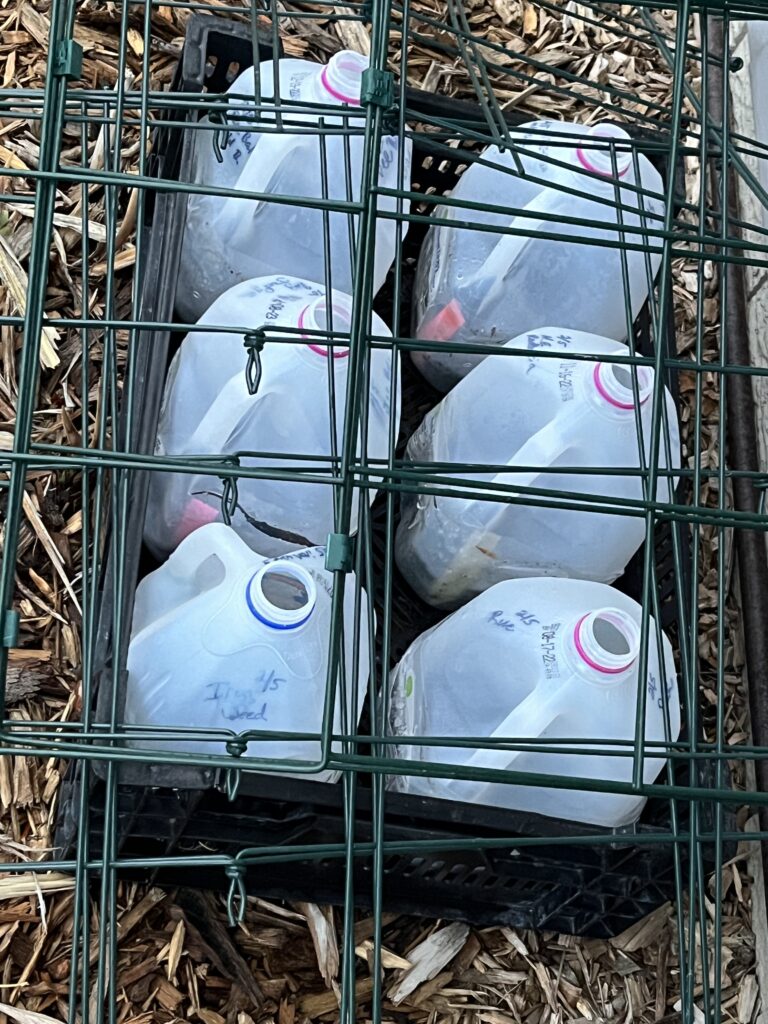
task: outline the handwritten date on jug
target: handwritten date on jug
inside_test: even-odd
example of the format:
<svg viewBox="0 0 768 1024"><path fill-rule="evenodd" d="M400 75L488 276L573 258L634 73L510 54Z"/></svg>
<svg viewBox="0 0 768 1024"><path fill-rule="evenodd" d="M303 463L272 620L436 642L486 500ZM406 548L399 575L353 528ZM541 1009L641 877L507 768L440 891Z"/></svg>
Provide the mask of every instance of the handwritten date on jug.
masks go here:
<svg viewBox="0 0 768 1024"><path fill-rule="evenodd" d="M277 691L285 679L277 676L274 670L264 670L255 677L253 686L237 686L229 682L219 681L206 684L206 701L214 701L222 718L228 721L258 721L267 722L268 702L262 699L265 693Z"/></svg>

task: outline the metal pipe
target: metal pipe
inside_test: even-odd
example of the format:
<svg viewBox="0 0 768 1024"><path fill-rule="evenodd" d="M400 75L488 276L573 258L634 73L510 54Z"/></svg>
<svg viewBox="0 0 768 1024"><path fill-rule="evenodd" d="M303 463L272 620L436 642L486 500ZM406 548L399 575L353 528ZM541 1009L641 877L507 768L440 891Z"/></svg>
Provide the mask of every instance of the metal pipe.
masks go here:
<svg viewBox="0 0 768 1024"><path fill-rule="evenodd" d="M765 535L762 531L744 526L735 530L735 535L752 736L752 741L756 746L768 749L768 554ZM731 469L759 473L761 469L757 438L756 413L751 375L747 373L726 374L728 446L727 455ZM745 271L741 265L726 263L721 281L727 299L724 312L727 327L729 363L749 367L751 362L744 277ZM710 34L716 55L722 55L723 61L715 61L710 72L710 108L714 122L721 125L722 148L713 171L716 179L722 174L722 161L728 159L722 116L722 75L729 62L724 43L721 18L710 18ZM732 482L736 510L756 514L760 508L761 492L755 485L755 480L736 476ZM722 212L725 217L735 216L738 210L737 175L731 172L728 193L728 210ZM754 759L758 791L768 792L768 758ZM762 844L763 868L768 878L768 844ZM762 830L768 826L768 807L759 810Z"/></svg>

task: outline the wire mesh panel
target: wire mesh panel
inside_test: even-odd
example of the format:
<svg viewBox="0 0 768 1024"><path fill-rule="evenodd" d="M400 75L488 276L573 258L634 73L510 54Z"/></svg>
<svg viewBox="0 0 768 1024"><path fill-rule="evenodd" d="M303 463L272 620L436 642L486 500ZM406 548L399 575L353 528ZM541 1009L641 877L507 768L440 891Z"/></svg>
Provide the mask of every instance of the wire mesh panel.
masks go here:
<svg viewBox="0 0 768 1024"><path fill-rule="evenodd" d="M341 936L334 1001L301 1012L388 1020L410 993L409 962L387 951L391 913L608 938L639 934L637 921L677 908L673 947L656 963L664 988L649 1016L733 1017L730 988L748 968L733 964L724 917L731 867L763 833L744 807L764 807L761 613L766 601L763 490L751 389L766 372L747 345L742 270L765 267L766 228L739 213L736 185L767 206L757 173L766 146L729 129L732 18L764 15L762 6L569 4L475 5L129 3L105 7L54 1L45 12L25 8L15 29L49 48L29 87L3 89L3 345L3 632L5 787L14 808L4 870L22 896L64 889L70 923L64 947L48 948L44 929L28 964L8 967L9 1002L70 1019L130 1019L136 1005L120 994L139 980L120 960L126 934L157 898L136 884L221 889L232 925L256 926L261 897L336 905ZM447 926L439 970L466 948L464 926ZM57 989L27 980L50 957L62 959ZM571 692L577 659L602 676ZM616 711L614 681L632 678L631 700ZM552 428L547 401L566 410Z"/></svg>

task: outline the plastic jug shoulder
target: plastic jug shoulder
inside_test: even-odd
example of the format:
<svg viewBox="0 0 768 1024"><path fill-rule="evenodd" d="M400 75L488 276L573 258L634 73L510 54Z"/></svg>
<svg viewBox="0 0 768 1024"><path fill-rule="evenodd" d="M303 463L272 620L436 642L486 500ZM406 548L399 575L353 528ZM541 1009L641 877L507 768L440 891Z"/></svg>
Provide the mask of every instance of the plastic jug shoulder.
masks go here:
<svg viewBox="0 0 768 1024"><path fill-rule="evenodd" d="M599 125L590 130L578 125L543 121L521 126L522 137L514 154L491 147L465 171L453 193L455 198L495 208L472 211L472 222L499 227L499 232L455 228L449 223L457 215L467 220L465 211L436 210L435 216L448 222L430 229L419 259L413 327L418 338L446 344L435 351L414 351L414 363L434 386L446 391L482 360L481 355L451 351L451 342L493 345L553 321L620 341L626 339L630 324L644 303L660 262L660 247L642 232L663 226L664 203L662 178L644 155L633 153L628 134L614 125ZM626 250L628 295L625 303L622 241L650 248L649 256L638 248ZM566 237L546 238L547 233Z"/></svg>
<svg viewBox="0 0 768 1024"><path fill-rule="evenodd" d="M322 287L294 277L274 276L240 283L220 297L185 338L170 369L159 423L156 452L168 456L237 456L242 467L262 470L263 476L239 476L235 501L230 511L232 525L247 543L264 554L275 556L299 547L323 543L334 527L333 488L321 478L333 474L332 456L341 451L345 416L352 303L350 297L335 291L329 303ZM144 539L158 556L167 554L193 529L222 518L223 480L202 468L196 473L152 473ZM374 347L370 354L370 384L368 394L367 451L371 458L386 459L390 446L390 408L394 399L396 425L400 415L399 380L392 351ZM260 350L258 368L251 363L243 340L248 325L263 324L267 339ZM375 313L370 324L372 336L389 337L391 333ZM286 475L278 473L281 455L290 456ZM315 477L315 481L301 479L301 473ZM232 329L208 332L212 327Z"/></svg>
<svg viewBox="0 0 768 1024"><path fill-rule="evenodd" d="M177 749L202 754L225 754L227 741L247 731L314 734L314 739L253 737L247 747L248 756L303 761L315 767L320 758L327 680L333 576L324 569L324 548L305 549L277 559L265 559L248 548L231 529L221 524L211 524L193 533L160 568L141 581L137 590L128 657L128 680L125 721L128 726L170 730L191 730L188 736L170 740L155 739L150 735L135 744L150 749ZM367 634L362 629L357 666L353 654L355 580L349 577L344 602L344 641L346 672L335 703L334 728L340 729L344 701L348 714L359 715L367 676ZM367 603L364 591L360 596L364 616Z"/></svg>
<svg viewBox="0 0 768 1024"><path fill-rule="evenodd" d="M368 66L368 58L349 50L334 55L326 66L292 59L261 64L257 81L253 67L242 73L229 89L225 128L211 129L209 121L195 131L192 178L197 183L253 193L261 198L208 195L189 196L177 294L177 309L186 321L195 321L224 290L243 280L277 273L292 274L321 283L331 278L334 289L352 291L353 262L350 247L350 215L346 210L296 204L291 197L343 203L360 201L363 149L359 103L362 74ZM397 232L407 230L389 218L378 218L373 286L379 289L394 258ZM378 185L397 188L400 144L395 137L382 139ZM295 126L316 124L322 115L325 126L337 128L321 141L318 132L291 130ZM404 181L409 182L411 142L404 142ZM394 212L398 200L380 196L379 209ZM332 266L326 268L326 229ZM280 108L275 98L275 86L279 89ZM344 115L331 112L345 107Z"/></svg>
<svg viewBox="0 0 768 1024"><path fill-rule="evenodd" d="M409 583L426 601L438 607L453 608L499 581L516 577L549 575L612 582L619 577L646 535L643 520L621 514L616 502L644 499L642 467L647 466L651 451L654 374L649 366L634 368L610 360L629 356L628 348L609 339L557 327L535 330L502 346L507 351L490 356L457 385L425 419L409 441L406 456L415 463L449 463L498 467L495 472L479 471L460 474L465 496L404 496L396 543L396 561ZM656 493L657 501L672 500L676 481L666 470L680 467L679 430L674 400L664 388ZM574 359L577 354L606 355L604 361ZM526 503L528 488L535 492L533 503ZM488 484L488 489L468 487L474 482ZM569 503L560 508L559 494Z"/></svg>
<svg viewBox="0 0 768 1024"><path fill-rule="evenodd" d="M647 676L639 680L641 608L633 600L606 585L585 581L541 578L500 582L416 640L391 675L391 733L402 738L396 756L422 766L447 765L477 774L473 781L415 775L397 775L389 784L405 792L446 799L477 802L610 827L620 827L637 820L645 800L630 791L633 760L625 755L635 740L639 686L645 687L644 744L673 743L681 730L678 686L671 644L650 619ZM591 780L590 790L524 785L535 774ZM645 748L644 782L652 783L665 764L656 746ZM488 737L487 747L440 746L439 738ZM600 791L600 782L625 785L624 793ZM516 750L504 749L500 744L530 741ZM434 743L408 743L409 738L434 739ZM520 773L502 778L495 780L493 772ZM659 660L657 636L663 653Z"/></svg>

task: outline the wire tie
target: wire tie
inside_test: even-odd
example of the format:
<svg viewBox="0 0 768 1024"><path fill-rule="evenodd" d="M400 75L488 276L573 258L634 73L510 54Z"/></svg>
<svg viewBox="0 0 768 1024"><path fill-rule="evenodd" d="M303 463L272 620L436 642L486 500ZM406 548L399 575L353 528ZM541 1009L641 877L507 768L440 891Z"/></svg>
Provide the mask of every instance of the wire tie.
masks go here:
<svg viewBox="0 0 768 1024"><path fill-rule="evenodd" d="M222 518L224 523L230 527L232 518L237 508L238 502L238 497L237 478L233 477L222 478L222 491L221 500Z"/></svg>
<svg viewBox="0 0 768 1024"><path fill-rule="evenodd" d="M231 880L227 898L227 914L230 927L234 927L243 920L246 904L245 867L240 861L234 861L225 867L225 876Z"/></svg>
<svg viewBox="0 0 768 1024"><path fill-rule="evenodd" d="M227 768L225 778L225 792L227 797L230 802L236 799L238 792L242 774L239 768ZM227 751L236 756L240 756L245 750L239 750L236 754L232 751Z"/></svg>
<svg viewBox="0 0 768 1024"><path fill-rule="evenodd" d="M218 163L223 163L223 153L227 147L229 139L229 134L227 115L227 111L218 109L210 112L208 116L211 123L224 126L213 133L213 147L215 156Z"/></svg>
<svg viewBox="0 0 768 1024"><path fill-rule="evenodd" d="M248 352L245 370L245 376L247 388L250 395L256 395L262 378L262 365L260 356L267 338L263 327L246 333L244 337L244 346Z"/></svg>

